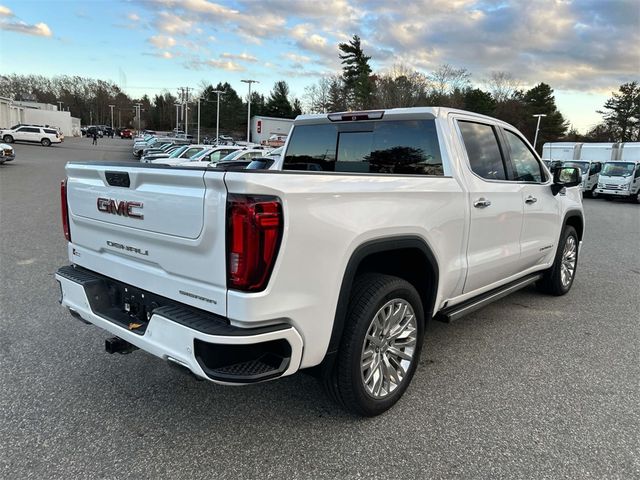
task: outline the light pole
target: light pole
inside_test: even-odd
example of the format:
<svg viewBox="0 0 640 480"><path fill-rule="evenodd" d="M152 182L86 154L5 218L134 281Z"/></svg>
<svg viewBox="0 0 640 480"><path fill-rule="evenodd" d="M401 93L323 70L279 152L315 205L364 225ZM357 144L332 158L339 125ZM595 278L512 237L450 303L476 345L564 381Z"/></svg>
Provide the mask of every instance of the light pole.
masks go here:
<svg viewBox="0 0 640 480"><path fill-rule="evenodd" d="M251 84L254 83L259 83L259 81L255 80L248 79L246 80L241 80L241 82L246 83L247 83L249 87L248 98L248 109L247 130L247 143L249 143L250 139L250 115L251 93Z"/></svg>
<svg viewBox="0 0 640 480"><path fill-rule="evenodd" d="M111 127L113 131L114 125L114 109L115 105L111 105L108 105L110 109L111 121Z"/></svg>
<svg viewBox="0 0 640 480"><path fill-rule="evenodd" d="M216 90L212 92L217 94L217 104L216 125L216 145L220 144L219 143L219 123L220 101L220 95L227 93L224 91Z"/></svg>
<svg viewBox="0 0 640 480"><path fill-rule="evenodd" d="M198 97L198 106L197 125L197 144L200 144L200 105L202 98L200 97Z"/></svg>
<svg viewBox="0 0 640 480"><path fill-rule="evenodd" d="M139 103L137 103L135 104L137 112L138 128L138 134L140 134L141 128L141 105L143 104Z"/></svg>
<svg viewBox="0 0 640 480"><path fill-rule="evenodd" d="M184 121L185 129L185 139L188 133L188 110L189 110L188 106L188 102L185 102Z"/></svg>
<svg viewBox="0 0 640 480"><path fill-rule="evenodd" d="M538 134L542 117L546 117L548 115L544 114L534 114L533 117L538 117L537 124L534 140L533 145L534 150L535 150L537 142Z"/></svg>
<svg viewBox="0 0 640 480"><path fill-rule="evenodd" d="M180 103L176 103L175 105L176 107L176 128L175 135L177 135L179 130L179 113L181 105Z"/></svg>

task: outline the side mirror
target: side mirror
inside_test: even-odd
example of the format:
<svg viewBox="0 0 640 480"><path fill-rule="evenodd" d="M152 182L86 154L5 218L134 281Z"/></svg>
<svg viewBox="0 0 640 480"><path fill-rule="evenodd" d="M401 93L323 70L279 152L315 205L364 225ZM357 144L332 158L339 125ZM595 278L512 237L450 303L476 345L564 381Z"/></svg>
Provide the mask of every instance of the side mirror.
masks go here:
<svg viewBox="0 0 640 480"><path fill-rule="evenodd" d="M567 188L577 186L581 184L581 176L579 168L569 167L557 167L553 173L553 183L551 187L553 195L557 195L563 188Z"/></svg>

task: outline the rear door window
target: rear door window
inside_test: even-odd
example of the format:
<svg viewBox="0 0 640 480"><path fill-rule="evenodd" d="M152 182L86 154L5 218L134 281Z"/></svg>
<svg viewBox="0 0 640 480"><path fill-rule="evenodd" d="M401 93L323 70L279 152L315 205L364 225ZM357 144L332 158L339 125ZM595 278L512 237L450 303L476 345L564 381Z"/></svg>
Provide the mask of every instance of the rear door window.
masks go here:
<svg viewBox="0 0 640 480"><path fill-rule="evenodd" d="M484 179L495 180L507 180L506 171L502 153L500 149L495 128L490 125L465 121L459 121L458 124L464 143L469 161L470 166L473 172Z"/></svg>
<svg viewBox="0 0 640 480"><path fill-rule="evenodd" d="M283 170L303 170L339 172L430 175L443 175L443 168L434 120L398 120L400 121L358 122L295 126L286 153Z"/></svg>

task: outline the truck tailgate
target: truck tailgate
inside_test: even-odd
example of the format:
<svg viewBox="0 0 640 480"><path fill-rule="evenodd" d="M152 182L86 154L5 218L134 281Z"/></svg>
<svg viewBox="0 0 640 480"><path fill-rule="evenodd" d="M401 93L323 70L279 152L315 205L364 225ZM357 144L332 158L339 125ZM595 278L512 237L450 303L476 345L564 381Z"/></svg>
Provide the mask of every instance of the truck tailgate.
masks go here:
<svg viewBox="0 0 640 480"><path fill-rule="evenodd" d="M227 192L224 183L224 172L209 172L205 179L204 171L130 164L71 163L67 167L67 196L71 237L69 252L71 261L90 270L166 297L221 315L226 315L225 205Z"/></svg>

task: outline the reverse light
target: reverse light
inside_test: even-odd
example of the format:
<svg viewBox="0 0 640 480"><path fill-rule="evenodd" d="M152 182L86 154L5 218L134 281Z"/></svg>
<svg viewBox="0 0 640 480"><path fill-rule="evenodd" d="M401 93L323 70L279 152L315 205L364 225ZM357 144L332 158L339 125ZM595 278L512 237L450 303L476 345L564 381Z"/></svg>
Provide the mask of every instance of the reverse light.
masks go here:
<svg viewBox="0 0 640 480"><path fill-rule="evenodd" d="M278 197L261 195L250 195L230 194L227 199L227 288L252 292L263 290L267 284L275 263L282 236L283 226L283 218L281 201Z"/></svg>
<svg viewBox="0 0 640 480"><path fill-rule="evenodd" d="M64 235L66 240L70 242L71 241L69 219L68 211L67 192L67 179L65 178L61 183L60 191L61 195L61 211L63 230Z"/></svg>

